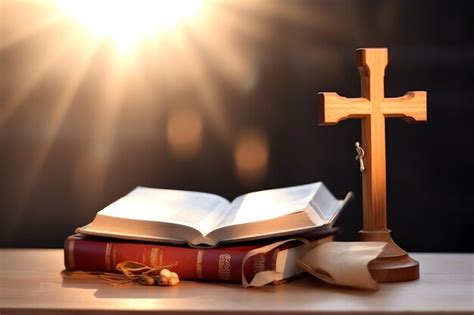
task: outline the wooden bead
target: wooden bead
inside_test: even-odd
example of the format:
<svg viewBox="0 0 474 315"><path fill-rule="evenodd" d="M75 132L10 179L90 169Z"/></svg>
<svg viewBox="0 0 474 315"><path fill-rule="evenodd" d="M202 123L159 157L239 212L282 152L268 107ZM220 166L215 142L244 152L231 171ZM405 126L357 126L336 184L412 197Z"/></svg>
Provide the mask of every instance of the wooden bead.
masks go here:
<svg viewBox="0 0 474 315"><path fill-rule="evenodd" d="M160 276L163 277L169 278L171 275L171 271L167 269L162 269L160 272Z"/></svg>
<svg viewBox="0 0 474 315"><path fill-rule="evenodd" d="M156 282L155 281L152 277L145 275L140 275L138 280L140 284L147 285L152 285Z"/></svg>
<svg viewBox="0 0 474 315"><path fill-rule="evenodd" d="M173 277L169 278L169 280L168 285L173 286L178 284L179 283L179 279L174 277Z"/></svg>
<svg viewBox="0 0 474 315"><path fill-rule="evenodd" d="M160 279L158 284L164 286L168 285L169 281L169 278L164 276L160 276Z"/></svg>
<svg viewBox="0 0 474 315"><path fill-rule="evenodd" d="M174 278L179 279L179 277L177 273L175 272L171 272L170 275L171 278Z"/></svg>

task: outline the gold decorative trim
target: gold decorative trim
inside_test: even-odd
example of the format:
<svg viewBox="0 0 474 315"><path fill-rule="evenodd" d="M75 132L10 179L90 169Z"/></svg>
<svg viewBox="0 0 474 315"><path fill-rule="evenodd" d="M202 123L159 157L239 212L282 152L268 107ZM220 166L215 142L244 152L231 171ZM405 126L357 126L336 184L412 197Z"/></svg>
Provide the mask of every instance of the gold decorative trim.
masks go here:
<svg viewBox="0 0 474 315"><path fill-rule="evenodd" d="M111 254L112 248L112 243L107 243L105 257L105 263L107 270L112 270Z"/></svg>
<svg viewBox="0 0 474 315"><path fill-rule="evenodd" d="M75 268L74 253L74 249L76 240L72 238L68 241L67 252L68 250L68 264L70 269L74 270Z"/></svg>
<svg viewBox="0 0 474 315"><path fill-rule="evenodd" d="M226 253L224 254L219 255L218 262L218 274L220 279L223 280L230 280L231 278L231 260L232 256L230 254Z"/></svg>
<svg viewBox="0 0 474 315"><path fill-rule="evenodd" d="M150 266L153 268L159 267L161 264L162 257L161 253L160 248L154 247L151 249L150 256Z"/></svg>
<svg viewBox="0 0 474 315"><path fill-rule="evenodd" d="M196 262L197 274L198 278L201 279L203 278L202 266L203 256L203 250L199 250L197 254L197 264Z"/></svg>

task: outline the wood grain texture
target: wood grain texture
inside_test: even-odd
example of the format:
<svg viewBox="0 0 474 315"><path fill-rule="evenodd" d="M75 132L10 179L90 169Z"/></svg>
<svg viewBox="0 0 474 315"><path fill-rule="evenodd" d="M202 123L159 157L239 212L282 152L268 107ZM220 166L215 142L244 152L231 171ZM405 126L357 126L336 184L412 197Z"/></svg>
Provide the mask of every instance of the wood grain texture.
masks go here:
<svg viewBox="0 0 474 315"><path fill-rule="evenodd" d="M410 123L419 122L423 122L427 121L427 93L424 91L416 91L414 92L408 92L403 96L395 98L387 98L383 99L381 110L385 118L401 118Z"/></svg>
<svg viewBox="0 0 474 315"><path fill-rule="evenodd" d="M386 171L385 118L401 118L408 122L419 122L427 120L427 93L422 91L408 92L403 96L395 98L384 98L384 79L385 69L388 63L388 52L386 48L364 48L357 50L357 54L361 83L361 98L347 98L340 96L336 93L328 92L319 93L318 101L319 122L323 125L336 124L344 119L355 118L360 118L362 125L362 134L361 145L365 151L365 170L362 174L363 202L363 229L360 236L360 240L367 240L386 241L392 245L382 256L376 272L378 281L401 281L418 279L418 263L408 257L407 253L394 243L387 228ZM383 274L383 264L387 265L387 274ZM398 262L400 267L394 267Z"/></svg>
<svg viewBox="0 0 474 315"><path fill-rule="evenodd" d="M333 125L343 120L351 118L364 118L370 115L372 111L370 102L364 98L347 98L331 92L325 92L320 94L319 92L320 104L331 104L327 106L319 106L320 112L318 116L320 124L325 125Z"/></svg>
<svg viewBox="0 0 474 315"><path fill-rule="evenodd" d="M380 284L378 291L372 292L341 288L325 284L315 278L308 277L282 285L247 289L238 284L203 283L185 281L174 287L123 287L110 285L98 280L69 280L61 276L63 265L63 251L59 249L40 250L20 249L4 250L0 251L0 313L5 314L101 314L122 311L128 313L141 313L206 314L212 312L226 313L277 314L358 314L362 313L379 314L470 314L474 311L473 302L473 254L412 254L423 266L421 279L412 282Z"/></svg>

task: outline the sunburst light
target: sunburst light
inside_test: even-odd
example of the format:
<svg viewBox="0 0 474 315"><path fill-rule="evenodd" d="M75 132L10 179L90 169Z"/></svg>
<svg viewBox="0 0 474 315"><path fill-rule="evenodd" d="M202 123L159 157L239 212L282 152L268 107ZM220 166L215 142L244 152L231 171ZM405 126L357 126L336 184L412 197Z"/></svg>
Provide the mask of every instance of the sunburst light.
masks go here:
<svg viewBox="0 0 474 315"><path fill-rule="evenodd" d="M273 54L261 56L257 53L265 46L289 37L281 32L286 28L274 29L274 25L295 24L327 33L334 31L325 26L327 21L321 9L307 12L289 4L272 1L220 1L70 0L0 0L0 73L10 74L0 90L0 130L16 130L15 137L30 137L27 154L19 158L21 173L11 175L16 181L11 185L25 205L44 173L59 138L73 137L83 144L70 159L71 181L81 198L93 203L95 197L100 196L110 176L110 166L117 155L119 137L128 137L149 143L146 160L138 150L140 162L157 163L153 157L167 150L177 159L191 159L204 150L209 132L235 157L235 168L240 178L249 173L262 175L258 178L264 178L269 162L270 142L263 130L245 131L233 115L256 105L243 99L239 108L229 106L226 89L245 95L258 89L265 79L260 76L261 64L272 63ZM322 46L318 52L333 55Z"/></svg>
<svg viewBox="0 0 474 315"><path fill-rule="evenodd" d="M186 1L182 0L157 1L149 0L101 0L97 1L87 0L56 0L56 4L69 16L75 19L91 33L95 37L101 39L109 39L113 41L120 50L129 50L142 40L152 38L158 33L169 30L178 25L189 20L197 15L202 7L203 1L199 0Z"/></svg>

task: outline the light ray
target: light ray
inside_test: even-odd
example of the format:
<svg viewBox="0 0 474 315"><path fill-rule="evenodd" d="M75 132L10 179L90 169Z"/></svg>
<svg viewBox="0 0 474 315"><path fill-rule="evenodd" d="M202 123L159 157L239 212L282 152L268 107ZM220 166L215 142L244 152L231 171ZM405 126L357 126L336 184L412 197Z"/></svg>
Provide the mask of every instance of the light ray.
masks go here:
<svg viewBox="0 0 474 315"><path fill-rule="evenodd" d="M176 38L176 52L178 57L184 66L183 78L187 77L198 96L198 100L197 105L202 107L205 115L210 118L210 121L217 130L216 134L224 141L230 137L231 124L225 115L222 102L219 96L219 92L215 87L215 83L210 77L203 61L196 52L196 47L192 47L192 42L188 37L192 35L186 35L185 33L181 33Z"/></svg>
<svg viewBox="0 0 474 315"><path fill-rule="evenodd" d="M65 40L67 41L57 43L53 46L49 46L47 50L41 58L30 66L30 74L28 78L22 81L22 84L16 86L14 91L9 98L2 102L2 108L0 112L0 128L4 125L20 107L23 101L44 78L48 71L52 69L60 58L63 57L65 52L73 48L75 43L71 37Z"/></svg>
<svg viewBox="0 0 474 315"><path fill-rule="evenodd" d="M74 67L70 71L70 79L66 83L66 87L60 91L57 98L56 107L51 116L49 117L44 139L45 141L36 150L32 155L34 158L30 165L27 172L29 175L27 178L28 182L24 183L21 195L23 203L27 202L40 174L44 164L57 137L57 135L65 116L74 99L75 94L81 83L84 75L88 69L88 66L98 47L92 45L83 50L79 58L75 60Z"/></svg>
<svg viewBox="0 0 474 315"><path fill-rule="evenodd" d="M33 37L54 25L65 17L56 10L51 10L47 1L28 1L2 0L0 4L0 51Z"/></svg>
<svg viewBox="0 0 474 315"><path fill-rule="evenodd" d="M217 68L235 85L238 86L245 80L251 67L249 55L244 52L245 47L241 47L234 42L232 42L232 37L228 36L217 36L213 33L210 25L208 26L203 26L202 28L193 30L193 34L195 39L200 42L200 47L208 52L212 56ZM220 32L226 33L227 29L227 25L220 25Z"/></svg>
<svg viewBox="0 0 474 315"><path fill-rule="evenodd" d="M83 76L88 67L87 66L96 50L96 46L89 46L87 50L84 50L75 64L75 68L71 69L71 79L66 83L67 85L60 94L57 100L56 109L48 119L49 124L47 127L45 140L38 148L29 150L33 160L28 164L24 173L29 174L18 181L18 203L16 207L16 211L9 217L8 224L5 233L6 238L9 238L18 226L17 223L23 215L23 211L25 210L33 190L56 137L64 117L74 97L76 91L82 81ZM70 49L75 49L73 44Z"/></svg>
<svg viewBox="0 0 474 315"><path fill-rule="evenodd" d="M117 65L117 61L112 58L107 65L105 75L105 79L103 83L103 98L96 110L98 111L97 116L100 117L98 125L93 126L95 133L95 138L94 142L101 147L95 150L99 152L99 172L89 190L92 196L99 197L105 186L108 173L108 167L113 151L115 136L119 128L118 124L121 110L122 92L124 88L125 73L123 73L121 68Z"/></svg>

